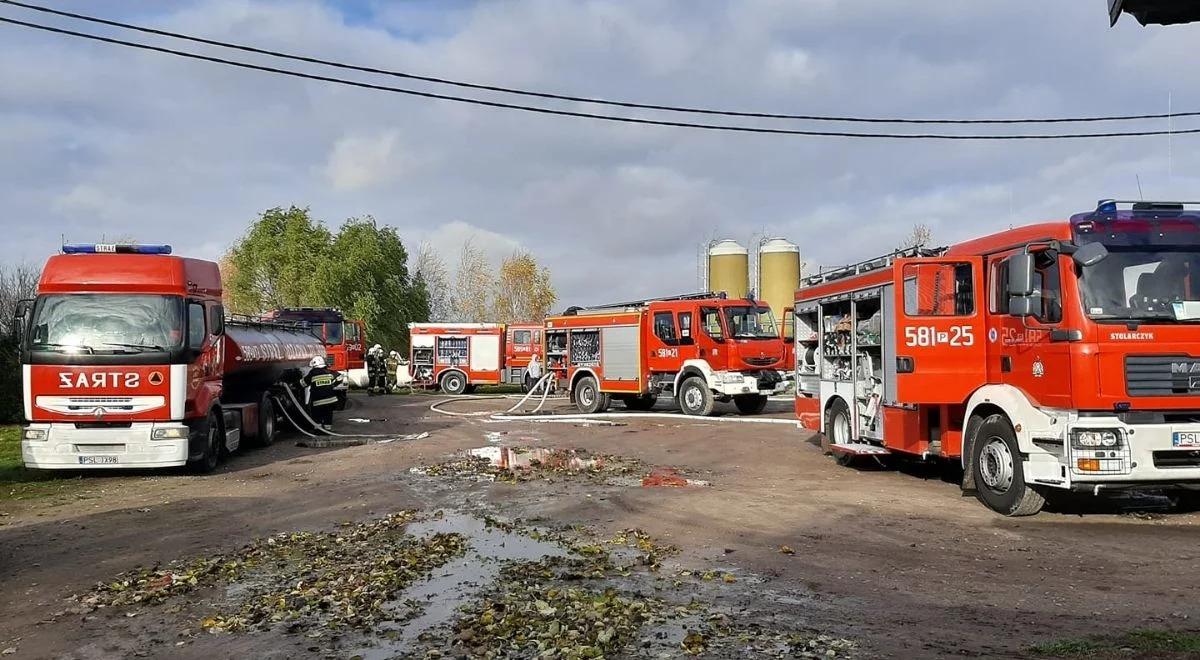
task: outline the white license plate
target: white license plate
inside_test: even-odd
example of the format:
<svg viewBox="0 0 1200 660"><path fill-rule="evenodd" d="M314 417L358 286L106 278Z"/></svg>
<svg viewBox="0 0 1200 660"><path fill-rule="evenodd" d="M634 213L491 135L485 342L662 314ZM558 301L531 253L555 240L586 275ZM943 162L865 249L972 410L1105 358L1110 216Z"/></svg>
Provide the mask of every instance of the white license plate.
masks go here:
<svg viewBox="0 0 1200 660"><path fill-rule="evenodd" d="M1172 444L1177 447L1189 447L1200 446L1200 432L1195 431L1189 432L1174 432Z"/></svg>
<svg viewBox="0 0 1200 660"><path fill-rule="evenodd" d="M114 456L79 456L78 458L79 464L88 465L118 464L118 457Z"/></svg>

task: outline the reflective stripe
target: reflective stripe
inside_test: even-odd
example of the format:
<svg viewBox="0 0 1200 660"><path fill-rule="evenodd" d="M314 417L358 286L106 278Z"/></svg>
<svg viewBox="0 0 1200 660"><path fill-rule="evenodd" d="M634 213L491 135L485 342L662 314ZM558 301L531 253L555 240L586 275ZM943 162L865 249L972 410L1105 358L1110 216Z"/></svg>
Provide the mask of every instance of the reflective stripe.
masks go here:
<svg viewBox="0 0 1200 660"><path fill-rule="evenodd" d="M312 406L320 406L331 405L337 403L338 399L334 396L333 398L323 399L312 402Z"/></svg>

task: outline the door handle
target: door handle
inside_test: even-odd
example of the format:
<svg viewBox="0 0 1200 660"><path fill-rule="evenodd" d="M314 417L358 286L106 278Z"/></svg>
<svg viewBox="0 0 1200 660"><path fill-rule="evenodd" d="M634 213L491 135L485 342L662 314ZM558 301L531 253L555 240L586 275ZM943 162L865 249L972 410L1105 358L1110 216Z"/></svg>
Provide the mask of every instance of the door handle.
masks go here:
<svg viewBox="0 0 1200 660"><path fill-rule="evenodd" d="M1006 355L1001 357L1000 366L1002 373L1010 373L1012 370L1012 360L1011 356Z"/></svg>
<svg viewBox="0 0 1200 660"><path fill-rule="evenodd" d="M896 369L897 373L913 373L915 370L915 363L914 358L902 356L896 356Z"/></svg>

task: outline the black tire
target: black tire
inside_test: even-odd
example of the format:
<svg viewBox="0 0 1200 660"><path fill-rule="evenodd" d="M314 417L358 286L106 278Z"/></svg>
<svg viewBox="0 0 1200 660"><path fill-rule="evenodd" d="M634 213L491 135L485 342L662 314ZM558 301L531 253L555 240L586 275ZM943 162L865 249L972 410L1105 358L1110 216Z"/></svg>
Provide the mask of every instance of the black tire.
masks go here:
<svg viewBox="0 0 1200 660"><path fill-rule="evenodd" d="M657 401L657 395L653 394L643 394L645 395L630 396L623 398L622 401L626 409L633 411L648 411L652 409Z"/></svg>
<svg viewBox="0 0 1200 660"><path fill-rule="evenodd" d="M477 386L473 384L469 384L465 387L464 392L466 394L473 394L477 391Z"/></svg>
<svg viewBox="0 0 1200 660"><path fill-rule="evenodd" d="M849 443L853 441L851 421L849 407L843 399L835 398L829 406L826 413L824 434L828 445ZM837 463L844 466L848 466L853 463L855 456L841 452L831 451Z"/></svg>
<svg viewBox="0 0 1200 660"><path fill-rule="evenodd" d="M461 372L452 371L443 375L440 382L440 387L444 393L457 396L464 394L467 388L467 381L465 377Z"/></svg>
<svg viewBox="0 0 1200 660"><path fill-rule="evenodd" d="M749 394L751 395L739 395L734 397L734 403L740 415L755 415L760 414L764 411L768 401L768 397L764 395Z"/></svg>
<svg viewBox="0 0 1200 660"><path fill-rule="evenodd" d="M610 404L610 395L600 391L596 378L592 376L583 376L576 384L574 394L577 409L583 414L594 414L606 411Z"/></svg>
<svg viewBox="0 0 1200 660"><path fill-rule="evenodd" d="M198 430L204 439L204 451L196 461L189 461L188 467L191 472L198 474L206 474L212 472L219 465L223 443L221 440L222 432L218 416L213 412L207 417Z"/></svg>
<svg viewBox="0 0 1200 660"><path fill-rule="evenodd" d="M256 440L256 444L261 447L270 446L274 442L277 432L277 424L278 420L274 402L269 392L263 395L258 408L258 431Z"/></svg>
<svg viewBox="0 0 1200 660"><path fill-rule="evenodd" d="M1025 516L1037 514L1045 503L1044 496L1025 483L1020 455L1013 427L1005 416L994 413L977 425L972 442L971 468L973 472L977 497L985 506L1005 516Z"/></svg>
<svg viewBox="0 0 1200 660"><path fill-rule="evenodd" d="M695 416L710 416L713 410L715 399L705 380L698 376L689 376L681 383L677 397L677 402L684 414Z"/></svg>

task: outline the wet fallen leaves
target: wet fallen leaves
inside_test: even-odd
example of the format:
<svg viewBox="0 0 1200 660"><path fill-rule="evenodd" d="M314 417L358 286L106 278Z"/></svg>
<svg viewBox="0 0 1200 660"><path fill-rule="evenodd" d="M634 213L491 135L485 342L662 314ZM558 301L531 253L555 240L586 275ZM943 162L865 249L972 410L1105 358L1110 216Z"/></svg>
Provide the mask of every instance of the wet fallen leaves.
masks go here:
<svg viewBox="0 0 1200 660"><path fill-rule="evenodd" d="M465 552L468 540L460 534L437 534L420 539L405 535L405 526L414 518L414 512L402 512L378 520L346 525L334 531L289 533L266 537L226 555L173 562L164 567L141 569L99 586L76 599L85 610L160 602L207 586L234 585L222 608L201 620L200 627L211 632L235 631L286 623L290 632L304 632L319 628L334 630L349 628L366 629L383 620L394 620L411 615L411 611L386 607L402 589Z"/></svg>
<svg viewBox="0 0 1200 660"><path fill-rule="evenodd" d="M411 469L412 473L435 477L447 477L517 484L525 482L585 478L596 479L637 474L643 470L641 463L632 459L611 455L592 453L582 449L535 449L523 447L495 447L497 457L469 455L459 457L440 463Z"/></svg>
<svg viewBox="0 0 1200 660"><path fill-rule="evenodd" d="M605 574L594 560L580 559L548 558L539 562L524 562L506 566L495 586L479 603L465 606L462 617L453 625L453 648L472 657L493 658L600 658L622 649L635 637L643 625L654 619L662 604L661 600L620 592L612 588L592 588L578 584L581 579L600 579Z"/></svg>

